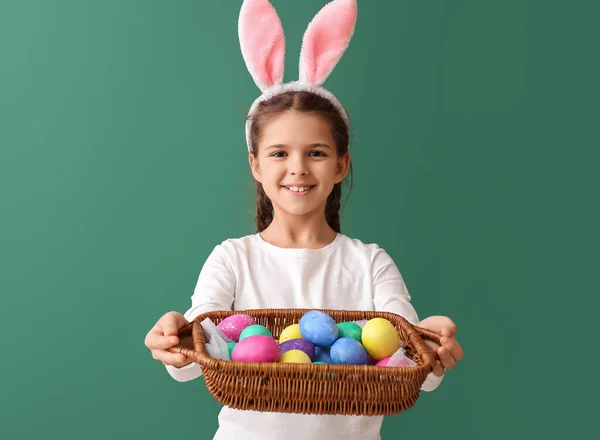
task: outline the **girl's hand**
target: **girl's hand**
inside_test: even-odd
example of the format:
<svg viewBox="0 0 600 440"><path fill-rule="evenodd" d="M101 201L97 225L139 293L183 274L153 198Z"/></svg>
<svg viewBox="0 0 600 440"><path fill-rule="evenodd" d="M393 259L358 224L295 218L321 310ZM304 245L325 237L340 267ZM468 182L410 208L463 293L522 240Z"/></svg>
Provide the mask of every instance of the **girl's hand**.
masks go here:
<svg viewBox="0 0 600 440"><path fill-rule="evenodd" d="M437 376L442 376L446 370L450 370L456 367L456 363L463 358L464 353L462 348L455 338L456 326L450 318L443 316L431 316L419 322L417 326L436 332L442 335L441 340L441 346L427 341L437 352L439 358L432 372Z"/></svg>
<svg viewBox="0 0 600 440"><path fill-rule="evenodd" d="M179 344L180 341L177 335L180 328L188 323L184 316L177 312L168 312L160 318L153 328L147 334L145 340L145 345L151 352L153 358L160 361L164 364L180 368L192 362L187 357L182 354L175 354L167 351L167 349ZM191 337L187 337L182 341L182 345L188 346L190 341Z"/></svg>

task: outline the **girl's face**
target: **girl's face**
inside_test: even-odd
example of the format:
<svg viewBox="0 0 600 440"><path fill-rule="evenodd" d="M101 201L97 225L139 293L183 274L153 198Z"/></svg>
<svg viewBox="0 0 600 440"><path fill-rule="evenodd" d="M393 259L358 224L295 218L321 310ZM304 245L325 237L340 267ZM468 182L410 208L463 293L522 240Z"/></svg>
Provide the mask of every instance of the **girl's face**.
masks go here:
<svg viewBox="0 0 600 440"><path fill-rule="evenodd" d="M249 159L254 178L262 184L265 192L271 201L276 212L281 212L296 216L304 216L318 212L324 213L326 201L334 186L345 178L348 171L350 159L349 154L338 158L335 142L328 122L315 114L295 111L288 111L274 117L263 127L256 157L250 154Z"/></svg>

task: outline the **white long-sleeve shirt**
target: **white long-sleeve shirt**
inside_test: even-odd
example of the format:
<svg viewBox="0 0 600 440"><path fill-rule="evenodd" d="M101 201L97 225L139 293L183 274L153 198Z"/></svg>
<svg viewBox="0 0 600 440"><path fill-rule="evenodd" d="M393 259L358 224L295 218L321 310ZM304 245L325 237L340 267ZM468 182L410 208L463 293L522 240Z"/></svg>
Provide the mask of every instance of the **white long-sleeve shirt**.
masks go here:
<svg viewBox="0 0 600 440"><path fill-rule="evenodd" d="M259 233L236 239L230 239L215 247L201 270L192 298L191 308L183 315L190 321L199 315L208 311L265 308L314 308L393 312L402 316L414 325L419 321L400 271L390 256L376 244L367 244L339 233L333 242L320 249L294 249L277 247L263 240ZM379 439L383 416L308 415L235 410L225 406L219 414L219 428L213 440L278 440L336 440L372 440ZM192 363L181 368L167 366L167 371L175 380L183 382L197 378L202 374L199 364ZM443 379L430 373L421 389L425 391L433 391Z"/></svg>

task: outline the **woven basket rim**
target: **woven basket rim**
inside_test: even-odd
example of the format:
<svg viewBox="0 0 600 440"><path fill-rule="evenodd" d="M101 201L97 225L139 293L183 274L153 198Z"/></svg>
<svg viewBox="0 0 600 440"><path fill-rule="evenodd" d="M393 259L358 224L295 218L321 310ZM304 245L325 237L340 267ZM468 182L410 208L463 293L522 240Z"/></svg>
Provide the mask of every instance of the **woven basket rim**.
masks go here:
<svg viewBox="0 0 600 440"><path fill-rule="evenodd" d="M437 356L433 349L422 340L419 333L424 333L437 339L439 335L413 325L400 315L391 312L350 310L324 309L311 308L311 309L270 308L268 309L245 309L226 311L213 311L200 314L181 329L180 333L192 333L194 344L194 350L186 350L186 355L204 368L217 369L226 372L242 369L248 372L257 373L294 372L298 373L315 372L346 374L359 374L368 379L369 376L396 376L401 375L405 377L421 376L423 371L430 373L433 369L434 362ZM407 333L411 344L420 356L416 366L390 366L329 364L264 362L245 362L219 359L211 357L205 350L204 334L200 324L205 318L220 319L236 314L245 314L255 317L267 317L276 318L280 315L287 318L298 318L308 311L323 311L333 317L336 322L344 322L334 317L339 316L359 316L363 318L349 320L370 319L376 317L381 317L400 327Z"/></svg>

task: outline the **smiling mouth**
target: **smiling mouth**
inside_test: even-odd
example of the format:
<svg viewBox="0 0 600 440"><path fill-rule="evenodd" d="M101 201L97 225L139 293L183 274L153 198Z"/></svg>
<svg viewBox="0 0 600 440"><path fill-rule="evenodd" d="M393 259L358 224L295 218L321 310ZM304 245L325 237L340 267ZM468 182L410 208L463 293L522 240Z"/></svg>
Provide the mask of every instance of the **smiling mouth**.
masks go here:
<svg viewBox="0 0 600 440"><path fill-rule="evenodd" d="M314 185L309 185L311 186L283 186L285 189L293 193L298 194L298 195L308 193L313 187L314 189Z"/></svg>

